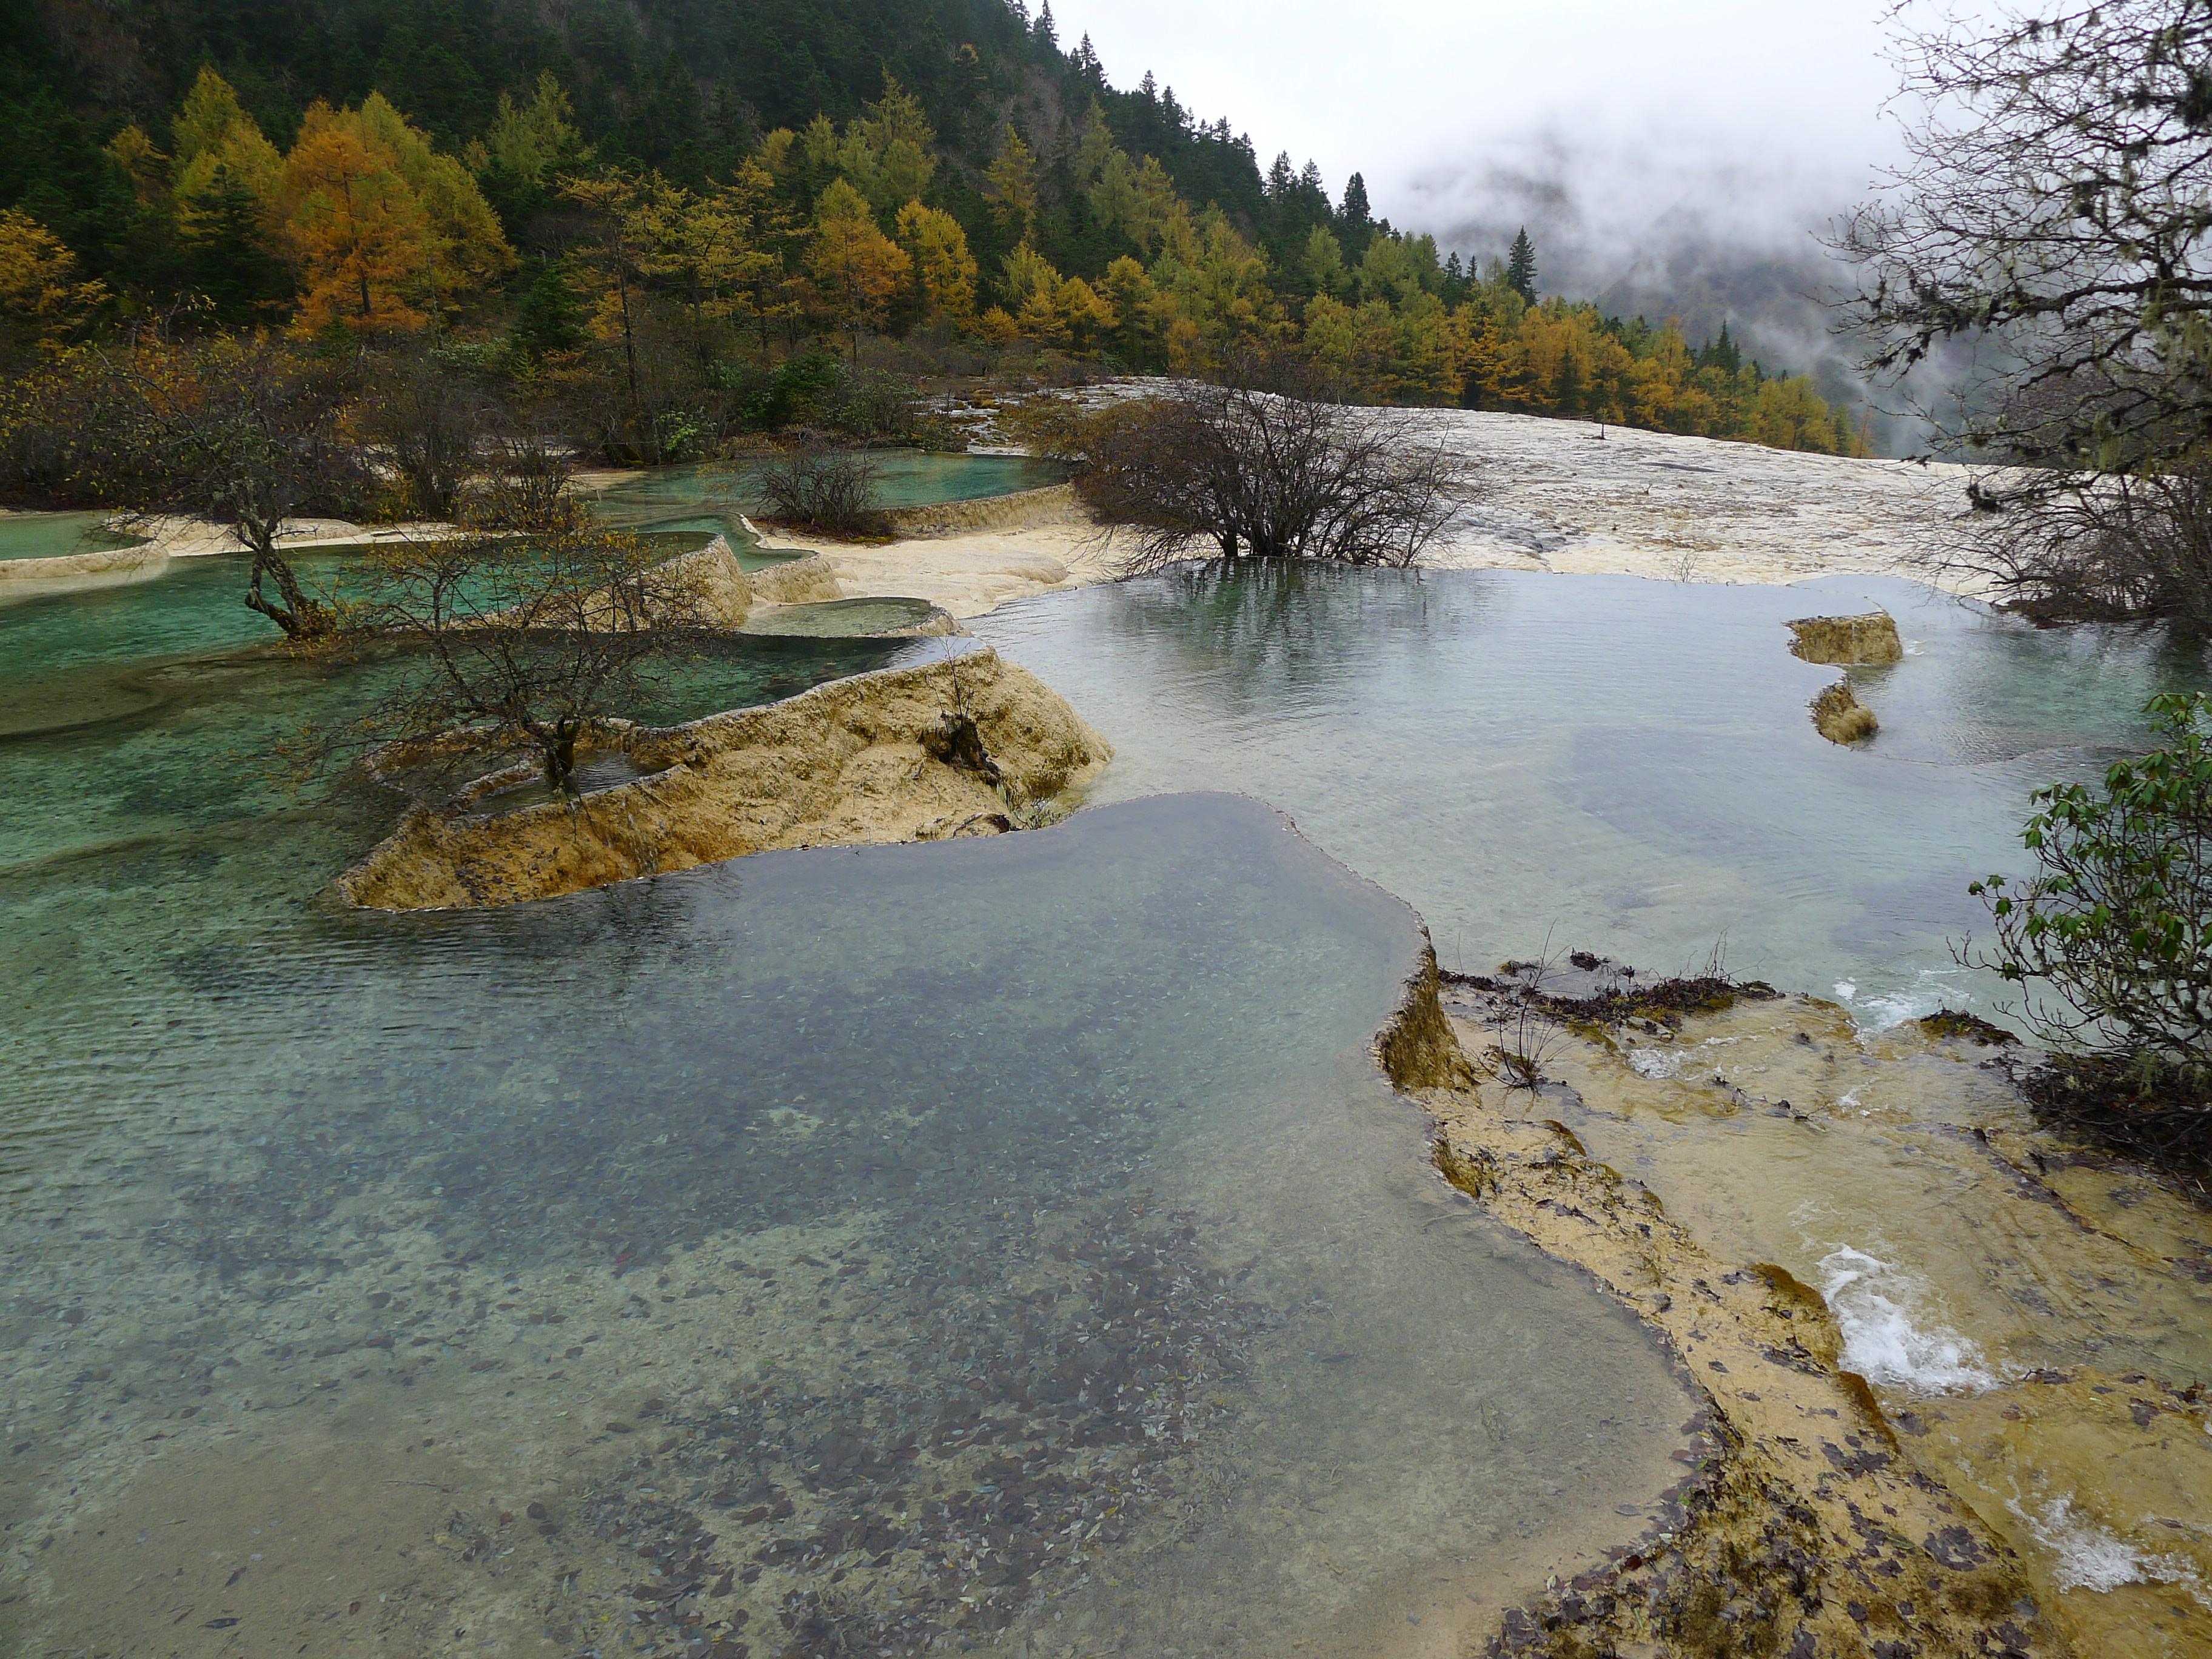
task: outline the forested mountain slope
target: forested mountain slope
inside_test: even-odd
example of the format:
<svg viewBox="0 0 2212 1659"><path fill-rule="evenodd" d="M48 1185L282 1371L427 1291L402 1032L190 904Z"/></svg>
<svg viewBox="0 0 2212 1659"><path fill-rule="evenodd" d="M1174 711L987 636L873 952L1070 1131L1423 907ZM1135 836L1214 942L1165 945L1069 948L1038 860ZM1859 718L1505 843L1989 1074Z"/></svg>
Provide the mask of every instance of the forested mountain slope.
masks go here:
<svg viewBox="0 0 2212 1659"><path fill-rule="evenodd" d="M119 331L279 328L301 342L344 336L385 349L410 334L470 352L472 374L592 377L618 339L627 453L656 456L728 437L736 404L763 410L759 376L822 341L858 364L865 340L916 341L925 371L1054 352L1129 368L1207 374L1250 349L1297 352L1348 398L1513 409L1824 450L1860 448L1863 428L1802 380L1744 361L1725 334L1695 349L1673 326L1540 294L1537 253L1525 238L1483 265L1374 219L1358 173L1334 197L1316 167L1279 155L1265 167L1225 118L1201 122L1147 73L1133 89L1115 85L1085 40L1064 46L1049 13L1015 0L0 0L0 120L20 141L0 146L0 358L59 350Z"/></svg>

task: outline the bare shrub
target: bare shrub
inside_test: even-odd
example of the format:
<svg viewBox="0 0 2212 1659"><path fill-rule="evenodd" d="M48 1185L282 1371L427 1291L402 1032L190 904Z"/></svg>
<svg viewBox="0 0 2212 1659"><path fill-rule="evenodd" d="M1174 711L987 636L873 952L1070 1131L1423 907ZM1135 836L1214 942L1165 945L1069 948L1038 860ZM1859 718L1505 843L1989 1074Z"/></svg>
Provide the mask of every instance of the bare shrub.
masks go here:
<svg viewBox="0 0 2212 1659"><path fill-rule="evenodd" d="M2200 454L2170 471L2086 481L2069 489L2020 495L1975 519L1945 550L1942 562L1988 578L2006 603L2033 619L2047 623L2078 621L2164 624L2190 643L2212 639L2212 456Z"/></svg>
<svg viewBox="0 0 2212 1659"><path fill-rule="evenodd" d="M1544 1083L1543 1066L1564 1040L1565 1031L1546 989L1558 966L1547 944L1546 953L1536 960L1504 963L1491 1013L1490 1025L1493 1039L1487 1055L1495 1073L1510 1088L1534 1091Z"/></svg>
<svg viewBox="0 0 2212 1659"><path fill-rule="evenodd" d="M881 532L884 520L874 503L877 470L864 453L846 450L812 448L793 453L769 465L758 484L774 522L838 537L856 538Z"/></svg>
<svg viewBox="0 0 2212 1659"><path fill-rule="evenodd" d="M473 526L484 529L561 532L575 530L583 520L583 508L568 489L575 471L573 456L562 447L532 431L501 433L485 444L480 471L464 504L464 518Z"/></svg>
<svg viewBox="0 0 2212 1659"><path fill-rule="evenodd" d="M1158 569L1209 544L1224 558L1317 558L1364 565L1405 567L1459 516L1474 488L1474 469L1469 460L1439 444L1422 441L1409 417L1397 412L1334 404L1250 377L1237 385L1188 385L1164 397L1120 406L1085 423L1085 457L1075 480L1085 499L1128 545L1123 568L1131 573Z"/></svg>
<svg viewBox="0 0 2212 1659"><path fill-rule="evenodd" d="M407 517L434 521L453 521L477 459L480 438L495 416L490 399L426 354L388 362L376 377L361 412L363 430L393 476L398 511Z"/></svg>

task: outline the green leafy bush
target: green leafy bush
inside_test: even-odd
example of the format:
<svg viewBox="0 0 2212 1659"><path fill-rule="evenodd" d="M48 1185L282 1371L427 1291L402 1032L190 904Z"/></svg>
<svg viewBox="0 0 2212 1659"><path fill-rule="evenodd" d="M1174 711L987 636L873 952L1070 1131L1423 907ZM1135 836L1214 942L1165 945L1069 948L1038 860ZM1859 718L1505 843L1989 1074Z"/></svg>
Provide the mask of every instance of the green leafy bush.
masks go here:
<svg viewBox="0 0 2212 1659"><path fill-rule="evenodd" d="M1996 939L1994 951L1965 953L1973 965L1991 967L2028 994L2022 1013L2058 1060L2096 1060L2099 1074L2118 1077L2112 1062L2124 1060L2138 1097L2154 1088L2192 1102L2212 1096L2212 744L2207 740L2212 700L2201 693L2162 695L2148 706L2166 732L2166 746L2111 767L2101 786L2057 785L2039 791L2022 837L2039 868L2024 882L1993 876L1971 889L1987 903Z"/></svg>

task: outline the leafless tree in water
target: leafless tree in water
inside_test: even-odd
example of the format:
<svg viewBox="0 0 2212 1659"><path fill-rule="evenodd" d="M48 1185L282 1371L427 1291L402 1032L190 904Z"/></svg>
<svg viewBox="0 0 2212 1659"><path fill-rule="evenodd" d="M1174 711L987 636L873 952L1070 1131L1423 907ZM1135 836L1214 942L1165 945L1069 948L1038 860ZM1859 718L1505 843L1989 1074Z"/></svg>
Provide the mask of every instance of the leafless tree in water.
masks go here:
<svg viewBox="0 0 2212 1659"><path fill-rule="evenodd" d="M353 390L345 371L327 362L290 354L264 340L212 341L185 374L128 372L132 392L115 416L126 428L108 440L132 481L131 505L139 517L171 514L209 520L232 531L251 559L245 603L298 642L327 639L341 629L339 611L328 597L310 592L278 546L282 526L289 519L321 514L358 514L372 483L367 458L345 431L343 417Z"/></svg>
<svg viewBox="0 0 2212 1659"><path fill-rule="evenodd" d="M1934 541L1937 562L1990 578L2014 609L2038 622L2160 623L2178 641L2196 645L2212 639L2212 453L2154 471L2080 481L2076 488L2020 495Z"/></svg>
<svg viewBox="0 0 2212 1659"><path fill-rule="evenodd" d="M1207 547L1226 559L1327 559L1362 565L1407 567L1461 514L1474 491L1476 471L1469 459L1419 434L1412 417L1401 412L1328 403L1293 370L1264 364L1232 371L1224 384L1190 384L1162 397L1110 408L1087 423L1077 489L1127 548L1122 568L1131 573L1156 570Z"/></svg>
<svg viewBox="0 0 2212 1659"><path fill-rule="evenodd" d="M637 538L619 533L571 530L520 537L468 536L390 544L378 550L380 570L370 614L377 640L398 647L407 659L395 689L367 720L368 729L400 758L468 757L520 750L534 757L549 787L574 793L579 749L613 716L635 708L659 686L664 669L702 632L696 592L678 565L657 562Z"/></svg>
<svg viewBox="0 0 2212 1659"><path fill-rule="evenodd" d="M875 505L877 470L866 453L818 446L794 452L769 463L758 483L774 522L836 537L858 537L877 532L884 527L882 515Z"/></svg>

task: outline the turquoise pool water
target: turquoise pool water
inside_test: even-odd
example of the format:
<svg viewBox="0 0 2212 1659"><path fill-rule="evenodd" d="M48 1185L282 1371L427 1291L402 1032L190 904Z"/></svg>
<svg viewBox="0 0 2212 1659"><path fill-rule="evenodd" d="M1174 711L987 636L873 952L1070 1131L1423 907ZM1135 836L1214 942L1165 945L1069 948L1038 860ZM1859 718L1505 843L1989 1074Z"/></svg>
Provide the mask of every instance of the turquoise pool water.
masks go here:
<svg viewBox="0 0 2212 1659"><path fill-rule="evenodd" d="M2016 834L2032 788L2058 777L2090 775L2147 733L2139 708L2154 690L2207 684L2205 663L2130 633L2039 631L1897 580L1838 578L1789 588L1674 584L1598 576L1301 569L1234 573L1201 568L1004 608L969 626L1063 692L1117 747L1098 799L1205 787L1246 790L1287 811L1323 849L1408 901L1428 920L1444 963L1481 971L1502 958L1588 947L1666 973L1699 964L1721 943L1734 969L1825 995L1842 985L1863 1018L1880 1024L1971 998L1986 1012L1994 988L1954 968L1948 945L1980 919L1966 884L1980 874L2025 867ZM1790 656L1789 617L1891 609L1909 646L1903 663L1850 674L1883 727L1868 745L1845 751L1816 735L1805 704L1841 673Z"/></svg>
<svg viewBox="0 0 2212 1659"><path fill-rule="evenodd" d="M601 518L618 526L717 530L729 535L743 557L759 558L738 520L764 510L754 483L767 463L746 460L659 469L617 482L592 498ZM896 450L869 453L868 459L876 474L876 506L888 509L981 499L1060 482L1067 471L1058 464L1033 458Z"/></svg>
<svg viewBox="0 0 2212 1659"><path fill-rule="evenodd" d="M1869 1019L1980 989L1950 975L1942 940L1972 917L1964 881L2008 860L2027 789L2141 738L2141 699L2203 668L2124 635L2039 635L1893 582L1759 590L1510 574L1193 571L1024 604L973 625L1065 694L1120 750L1093 809L1053 830L981 842L780 854L490 915L361 915L330 906L325 884L389 826L397 803L341 772L289 780L271 758L304 721L342 719L362 681L236 636L234 574L211 566L137 587L33 602L0 615L0 1236L9 1257L6 1505L36 1547L0 1620L9 1644L201 1652L911 1653L1448 1655L1532 1581L1636 1534L1671 1477L1689 1396L1624 1313L1480 1221L1427 1171L1418 1117L1382 1085L1365 1051L1419 950L1416 904L1449 964L1589 944L1662 971L1698 962L1723 933L1736 969L1818 990L1841 981ZM1897 613L1911 654L1852 678L1885 728L1863 751L1822 743L1803 706L1836 673L1789 657L1784 619L1881 603ZM776 696L943 643L744 639L671 691L664 717Z"/></svg>
<svg viewBox="0 0 2212 1659"><path fill-rule="evenodd" d="M172 558L152 579L25 599L0 609L0 686L101 662L137 665L164 658L214 653L282 640L276 627L243 603L249 571L242 555ZM343 599L361 573L368 550L364 544L299 549L287 559L310 593ZM641 538L645 544L671 556L706 544L701 532L676 531Z"/></svg>
<svg viewBox="0 0 2212 1659"><path fill-rule="evenodd" d="M105 510L46 513L0 513L0 561L58 556L71 554L116 550L136 544L141 538L111 532L103 527L111 514Z"/></svg>

